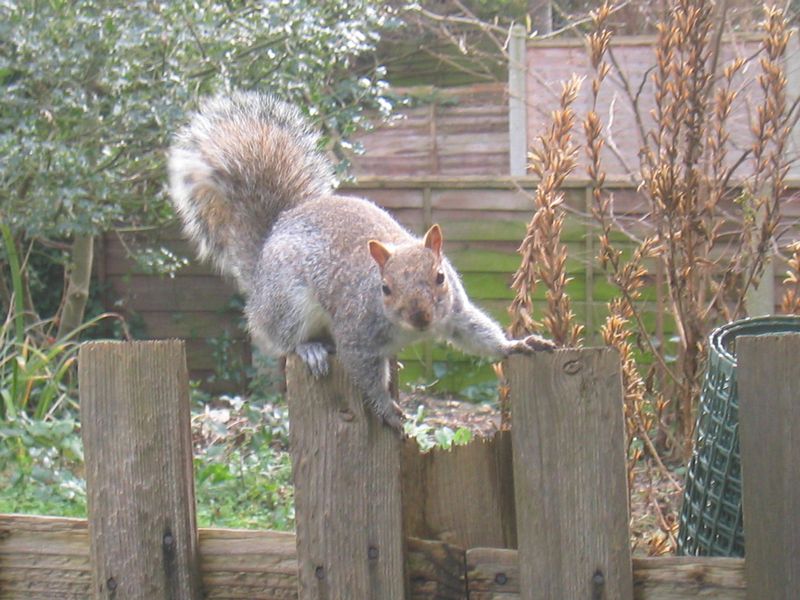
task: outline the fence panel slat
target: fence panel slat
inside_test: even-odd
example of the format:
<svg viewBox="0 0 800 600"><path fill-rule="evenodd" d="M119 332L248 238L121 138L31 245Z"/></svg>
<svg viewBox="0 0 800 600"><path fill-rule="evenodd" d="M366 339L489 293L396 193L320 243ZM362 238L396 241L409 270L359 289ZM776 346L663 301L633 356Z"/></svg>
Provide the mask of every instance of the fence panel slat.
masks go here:
<svg viewBox="0 0 800 600"><path fill-rule="evenodd" d="M680 557L633 558L634 600L684 600L699 598L706 600L745 600L744 560L740 558L706 557ZM489 548L473 548L466 551L469 600L516 600L521 599L518 563L518 553L514 550ZM604 600L613 600L613 596L599 596Z"/></svg>
<svg viewBox="0 0 800 600"><path fill-rule="evenodd" d="M79 382L82 434L84 440L94 598L196 599L200 596L193 480L188 379L183 342L175 340L154 342L92 342L82 345L79 356Z"/></svg>
<svg viewBox="0 0 800 600"><path fill-rule="evenodd" d="M797 373L800 354L800 335L742 337L737 340L740 445L743 482L743 515L745 527L747 598L776 600L797 598L800 582L800 481L797 473L800 462L800 388Z"/></svg>
<svg viewBox="0 0 800 600"><path fill-rule="evenodd" d="M462 547L516 547L516 526L514 514L514 496L510 432L499 432L488 440L476 440L466 446L457 446L449 450L435 449L422 455L415 439L406 440L403 449L403 482L404 528L407 536L441 540Z"/></svg>
<svg viewBox="0 0 800 600"><path fill-rule="evenodd" d="M335 600L346 598L397 600L404 598L403 543L400 482L401 440L397 434L381 424L365 407L361 397L334 359L331 363L331 374L317 382L297 356L287 360L287 394L291 424L290 435L294 479L300 600Z"/></svg>
<svg viewBox="0 0 800 600"><path fill-rule="evenodd" d="M623 408L619 358L615 351L605 349L582 349L515 357L509 360L509 382L511 390L513 427L512 434L521 596L522 600L611 598L629 600L633 597L628 515L628 501L624 446Z"/></svg>

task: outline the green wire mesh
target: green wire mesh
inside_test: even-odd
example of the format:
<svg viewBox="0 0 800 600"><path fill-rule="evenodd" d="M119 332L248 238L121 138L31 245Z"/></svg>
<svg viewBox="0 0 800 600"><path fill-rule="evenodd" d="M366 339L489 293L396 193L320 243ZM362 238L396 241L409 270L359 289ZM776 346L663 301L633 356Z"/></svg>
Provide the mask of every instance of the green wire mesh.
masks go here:
<svg viewBox="0 0 800 600"><path fill-rule="evenodd" d="M744 556L744 532L742 516L742 485L738 429L738 400L736 378L736 359L735 340L740 335L758 335L800 332L800 316L769 316L740 320L713 330L709 338L709 354L707 371L701 395L696 430L695 446L687 472L677 543L678 554L705 556Z"/></svg>

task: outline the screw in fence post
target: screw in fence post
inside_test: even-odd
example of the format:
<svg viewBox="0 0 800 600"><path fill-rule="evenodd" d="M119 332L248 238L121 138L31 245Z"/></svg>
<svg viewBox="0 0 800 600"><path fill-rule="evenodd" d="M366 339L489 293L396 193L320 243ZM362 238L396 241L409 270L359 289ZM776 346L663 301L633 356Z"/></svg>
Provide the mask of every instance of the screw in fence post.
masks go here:
<svg viewBox="0 0 800 600"><path fill-rule="evenodd" d="M594 574L592 578L592 600L601 600L603 596L603 593L605 585L605 578L601 570L598 569Z"/></svg>

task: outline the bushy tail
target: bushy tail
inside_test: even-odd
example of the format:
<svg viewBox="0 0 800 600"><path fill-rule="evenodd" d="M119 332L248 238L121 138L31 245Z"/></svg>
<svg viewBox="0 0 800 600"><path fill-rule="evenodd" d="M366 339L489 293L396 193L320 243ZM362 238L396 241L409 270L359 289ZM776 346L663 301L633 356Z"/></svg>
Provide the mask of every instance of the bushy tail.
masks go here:
<svg viewBox="0 0 800 600"><path fill-rule="evenodd" d="M318 137L297 109L269 95L247 92L209 99L177 135L171 148L169 159L170 194L188 236L198 244L200 258L210 258L224 273L234 276L245 293L250 290L261 247L280 213L310 199L330 193L334 184L333 168L325 156L317 149Z"/></svg>

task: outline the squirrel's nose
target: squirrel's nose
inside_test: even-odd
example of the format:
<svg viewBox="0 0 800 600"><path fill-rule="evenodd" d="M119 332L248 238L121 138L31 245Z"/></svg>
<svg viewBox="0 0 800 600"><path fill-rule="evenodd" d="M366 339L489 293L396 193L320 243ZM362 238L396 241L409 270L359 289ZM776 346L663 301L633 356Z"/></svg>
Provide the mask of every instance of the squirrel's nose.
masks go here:
<svg viewBox="0 0 800 600"><path fill-rule="evenodd" d="M424 310L413 310L409 315L409 321L416 329L423 330L427 329L431 323L431 316L429 312Z"/></svg>

